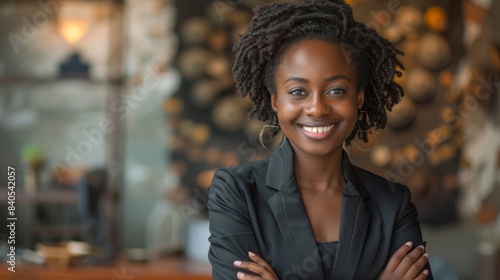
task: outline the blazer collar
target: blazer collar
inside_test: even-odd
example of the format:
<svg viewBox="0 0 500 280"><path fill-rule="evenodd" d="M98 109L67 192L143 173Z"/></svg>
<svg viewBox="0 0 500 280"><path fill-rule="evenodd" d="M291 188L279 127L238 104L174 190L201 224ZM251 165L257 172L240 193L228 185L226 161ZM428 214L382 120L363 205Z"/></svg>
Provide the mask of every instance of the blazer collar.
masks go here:
<svg viewBox="0 0 500 280"><path fill-rule="evenodd" d="M266 185L276 190L280 190L294 179L295 179L293 164L293 150L289 141L286 137L282 146L274 151L271 156L267 172ZM342 166L347 184L343 194L350 196L354 196L369 197L369 194L363 185L360 179L357 175L354 167L350 162L347 153L343 149L342 158Z"/></svg>
<svg viewBox="0 0 500 280"><path fill-rule="evenodd" d="M271 157L268 168L266 182L269 187L275 190L275 194L268 199L268 203L272 211L284 242L294 263L293 267L281 277L285 278L294 274L301 279L324 279L322 266L313 232L301 196L293 171L293 149L286 139L284 145L275 151ZM330 279L354 279L363 253L364 244L370 220L370 214L364 200L367 194L349 161L344 151L342 161L342 166L347 181L342 195L341 220L338 246L335 263ZM307 272L308 277L302 276L303 271Z"/></svg>

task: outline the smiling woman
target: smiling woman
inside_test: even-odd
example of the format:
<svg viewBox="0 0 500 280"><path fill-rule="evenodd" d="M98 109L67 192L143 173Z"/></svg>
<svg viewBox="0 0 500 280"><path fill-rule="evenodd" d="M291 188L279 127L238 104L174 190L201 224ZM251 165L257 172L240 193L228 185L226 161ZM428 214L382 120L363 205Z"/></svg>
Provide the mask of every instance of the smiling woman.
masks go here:
<svg viewBox="0 0 500 280"><path fill-rule="evenodd" d="M275 93L270 96L273 109L277 112L281 129L291 143L296 153L331 157L330 156L336 149L341 155L343 142L352 132L356 123L357 109L361 108L364 98L364 90L357 90L356 70L348 61L349 57L344 54L339 46L323 40L307 39L295 43L281 52L281 61L275 72Z"/></svg>
<svg viewBox="0 0 500 280"><path fill-rule="evenodd" d="M393 81L404 68L396 56L402 53L388 41L361 23L354 20L351 8L342 1L306 0L292 3L275 3L257 7L247 32L235 47L236 55L233 71L237 87L243 97L248 95L255 105L249 115L268 122L283 132L284 142L269 159L237 167L217 170L211 185L208 203L211 233L209 258L213 268L213 279L367 279L432 279L415 207L411 202L410 193L406 186L390 182L351 164L343 147L357 137L367 142L367 128L383 128L387 121L387 113L403 96L402 88Z"/></svg>

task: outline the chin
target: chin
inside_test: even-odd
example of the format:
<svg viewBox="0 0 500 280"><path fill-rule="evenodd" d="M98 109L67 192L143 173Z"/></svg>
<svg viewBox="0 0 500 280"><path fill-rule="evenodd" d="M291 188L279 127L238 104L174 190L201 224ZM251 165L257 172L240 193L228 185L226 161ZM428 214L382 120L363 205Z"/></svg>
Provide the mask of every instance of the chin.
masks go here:
<svg viewBox="0 0 500 280"><path fill-rule="evenodd" d="M318 157L322 157L330 155L336 151L343 148L343 142L337 143L339 141L325 139L324 141L314 141L306 140L310 143L303 143L307 141L301 140L299 145L293 145L303 153L307 155Z"/></svg>

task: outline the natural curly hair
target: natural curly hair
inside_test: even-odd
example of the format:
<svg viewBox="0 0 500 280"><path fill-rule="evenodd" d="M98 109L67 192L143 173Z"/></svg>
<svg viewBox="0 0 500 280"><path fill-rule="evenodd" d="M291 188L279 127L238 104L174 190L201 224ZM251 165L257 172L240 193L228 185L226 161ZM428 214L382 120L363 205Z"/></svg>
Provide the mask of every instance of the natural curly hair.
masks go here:
<svg viewBox="0 0 500 280"><path fill-rule="evenodd" d="M347 145L353 140L361 126L361 130L359 137L367 142L367 128L384 128L387 122L387 110L390 111L394 105L398 103L404 94L402 87L393 81L395 76L401 77L404 66L396 56L404 54L389 41L362 23L354 19L351 7L341 0L303 0L295 3L274 3L257 6L247 32L241 36L240 40L234 47L235 57L232 69L237 89L242 97L249 96L254 105L250 112L249 116L278 126L278 119L271 106L270 95L276 93L274 81L276 68L280 61L280 56L284 49L294 43L303 39L319 39L339 44L354 64L358 76L357 87L358 91L364 88L365 92L365 101L359 113L357 126L346 140Z"/></svg>

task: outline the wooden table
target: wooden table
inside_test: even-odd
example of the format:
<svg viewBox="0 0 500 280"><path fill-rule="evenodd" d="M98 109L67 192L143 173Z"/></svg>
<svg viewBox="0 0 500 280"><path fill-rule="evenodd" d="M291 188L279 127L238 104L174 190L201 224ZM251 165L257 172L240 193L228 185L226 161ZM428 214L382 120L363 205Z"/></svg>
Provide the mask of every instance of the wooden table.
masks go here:
<svg viewBox="0 0 500 280"><path fill-rule="evenodd" d="M31 265L26 265L16 266L16 272L10 272L4 264L0 265L0 279L5 280L9 279L22 280L34 280L38 279L43 280L137 280L211 280L211 268L209 264L193 262L180 257L172 257L149 263L134 263L122 261L118 261L112 266L78 267L72 267L65 269L54 269Z"/></svg>

